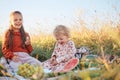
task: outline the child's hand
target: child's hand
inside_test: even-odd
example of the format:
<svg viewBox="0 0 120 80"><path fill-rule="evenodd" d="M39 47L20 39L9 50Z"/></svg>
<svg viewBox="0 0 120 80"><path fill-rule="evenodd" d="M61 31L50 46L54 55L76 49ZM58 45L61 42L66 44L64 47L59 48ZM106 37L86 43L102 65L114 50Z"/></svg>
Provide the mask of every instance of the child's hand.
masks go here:
<svg viewBox="0 0 120 80"><path fill-rule="evenodd" d="M50 60L50 61L52 65L56 65L57 64L56 57L57 56L52 56Z"/></svg>
<svg viewBox="0 0 120 80"><path fill-rule="evenodd" d="M55 59L52 64L52 65L56 65L57 63L57 61Z"/></svg>
<svg viewBox="0 0 120 80"><path fill-rule="evenodd" d="M51 61L54 61L56 58L55 57L51 57Z"/></svg>
<svg viewBox="0 0 120 80"><path fill-rule="evenodd" d="M27 37L26 38L25 44L27 45L31 44L30 39L31 38Z"/></svg>
<svg viewBox="0 0 120 80"><path fill-rule="evenodd" d="M17 62L19 62L20 61L18 57L18 56L15 55L12 59L12 61Z"/></svg>
<svg viewBox="0 0 120 80"><path fill-rule="evenodd" d="M53 61L51 61L51 65L53 65L53 66L57 64L57 61L55 60Z"/></svg>

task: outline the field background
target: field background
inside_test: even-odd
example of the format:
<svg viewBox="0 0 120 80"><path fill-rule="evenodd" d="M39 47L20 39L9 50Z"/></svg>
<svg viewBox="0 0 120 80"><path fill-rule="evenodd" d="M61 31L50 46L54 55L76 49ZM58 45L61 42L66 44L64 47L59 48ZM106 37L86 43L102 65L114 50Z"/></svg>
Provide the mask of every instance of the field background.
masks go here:
<svg viewBox="0 0 120 80"><path fill-rule="evenodd" d="M81 26L81 22L78 23L80 24L72 25L72 27L70 28L71 34L71 38L75 43L76 48L80 48L81 46L85 46L89 48L90 49L90 53L93 54L98 54L99 56L100 52L100 47L102 46L105 53L106 54L115 54L120 56L120 20L118 23L114 24L113 24L109 22L100 24L101 28L100 28L96 30L92 30L87 28L85 24L82 24L82 27L79 26ZM51 55L54 48L55 42L55 40L51 32L51 34L40 33L37 35L31 34L31 39L34 50L31 55L31 56L38 57L39 60L42 61L46 60L46 59L50 58ZM1 49L2 39L2 34L0 37L0 47ZM0 49L0 56L2 56L2 53Z"/></svg>
<svg viewBox="0 0 120 80"><path fill-rule="evenodd" d="M68 0L56 0L58 1L53 0L49 1L50 0L37 0L33 1L33 0L29 1L25 0L21 0L17 1L13 0L7 1L9 0L1 0L0 5L0 12L1 10L0 17L0 58L2 55L3 57L1 48L2 46L2 41L3 35L9 24L9 15L11 11L17 10L22 12L24 19L24 25L25 31L29 33L31 38L32 45L34 49L34 50L31 54L31 56L36 57L38 60L43 61L49 59L53 51L55 43L56 42L53 36L52 32L56 25L64 25L70 28L71 34L71 39L74 41L76 48L80 48L81 46L85 46L89 48L90 50L90 54L101 55L96 59L91 60L86 59L82 61L83 60L80 60L78 65L71 71L62 76L59 74L53 73L53 75L50 74L48 77L56 77L60 75L62 77L58 80L120 80L120 0ZM115 60L111 63L109 63L108 57L112 54L118 55L116 60ZM94 70L89 70L93 67L97 68Z"/></svg>

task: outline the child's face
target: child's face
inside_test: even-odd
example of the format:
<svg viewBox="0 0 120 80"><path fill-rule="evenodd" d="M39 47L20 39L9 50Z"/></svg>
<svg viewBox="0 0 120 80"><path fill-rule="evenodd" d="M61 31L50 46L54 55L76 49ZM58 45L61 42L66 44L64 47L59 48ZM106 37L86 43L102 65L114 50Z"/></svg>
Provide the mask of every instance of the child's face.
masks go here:
<svg viewBox="0 0 120 80"><path fill-rule="evenodd" d="M68 41L68 37L66 35L60 34L62 35L56 36L56 40L59 42L57 43L64 44Z"/></svg>
<svg viewBox="0 0 120 80"><path fill-rule="evenodd" d="M13 28L18 29L20 29L22 25L23 19L22 21L22 16L21 15L16 13L17 14L12 15L11 18L11 26L12 24Z"/></svg>

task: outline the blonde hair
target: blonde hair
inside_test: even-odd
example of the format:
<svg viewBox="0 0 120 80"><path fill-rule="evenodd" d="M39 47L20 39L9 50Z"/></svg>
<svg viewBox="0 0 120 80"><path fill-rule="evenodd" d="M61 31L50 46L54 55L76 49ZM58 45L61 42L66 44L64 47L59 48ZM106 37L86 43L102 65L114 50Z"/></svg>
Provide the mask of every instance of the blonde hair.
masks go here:
<svg viewBox="0 0 120 80"><path fill-rule="evenodd" d="M23 19L22 13L19 11L12 11L10 14L10 22L9 26L13 27L12 26L11 21L12 20L12 16L14 16L16 14L22 15L21 16Z"/></svg>
<svg viewBox="0 0 120 80"><path fill-rule="evenodd" d="M13 11L10 13L10 17L16 14L19 14L23 17L21 12L19 11Z"/></svg>
<svg viewBox="0 0 120 80"><path fill-rule="evenodd" d="M62 25L60 25L56 26L56 27L53 32L53 33L55 37L61 35L62 34L68 37L69 39L70 35L70 32L68 28L66 26Z"/></svg>

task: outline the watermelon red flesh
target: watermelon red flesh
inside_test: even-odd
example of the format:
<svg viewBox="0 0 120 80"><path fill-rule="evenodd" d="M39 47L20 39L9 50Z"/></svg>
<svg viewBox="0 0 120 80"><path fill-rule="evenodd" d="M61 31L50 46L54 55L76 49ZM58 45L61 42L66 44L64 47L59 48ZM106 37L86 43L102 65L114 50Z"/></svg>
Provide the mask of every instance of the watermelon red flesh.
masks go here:
<svg viewBox="0 0 120 80"><path fill-rule="evenodd" d="M78 64L79 60L80 59L75 58L71 59L67 64L65 64L63 71L64 72L70 71L71 70Z"/></svg>

